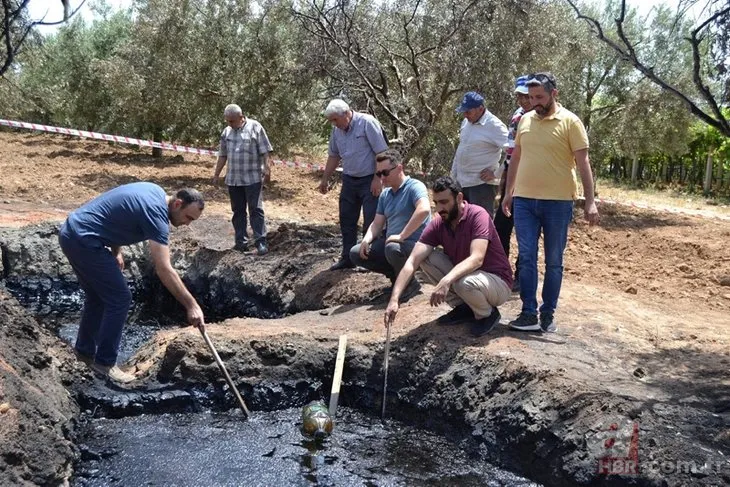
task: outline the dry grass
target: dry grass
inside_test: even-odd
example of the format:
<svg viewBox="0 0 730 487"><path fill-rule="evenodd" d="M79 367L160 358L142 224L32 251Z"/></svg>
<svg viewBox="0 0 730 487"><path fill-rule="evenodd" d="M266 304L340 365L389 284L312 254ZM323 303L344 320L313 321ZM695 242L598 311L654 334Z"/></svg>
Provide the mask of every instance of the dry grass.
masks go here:
<svg viewBox="0 0 730 487"><path fill-rule="evenodd" d="M646 206L659 210L669 210L674 209L705 216L713 216L730 217L730 204L727 200L709 199L701 195L683 194L671 189L661 190L650 188L629 188L615 183L611 180L605 179L598 179L597 190L601 199L610 200L626 203L634 203L641 206ZM578 194L583 194L581 188Z"/></svg>

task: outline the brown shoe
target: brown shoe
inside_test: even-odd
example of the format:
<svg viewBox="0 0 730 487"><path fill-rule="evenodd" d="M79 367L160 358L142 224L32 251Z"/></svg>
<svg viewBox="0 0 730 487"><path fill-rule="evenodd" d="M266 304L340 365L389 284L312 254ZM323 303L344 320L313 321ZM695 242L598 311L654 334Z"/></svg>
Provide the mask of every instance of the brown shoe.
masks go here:
<svg viewBox="0 0 730 487"><path fill-rule="evenodd" d="M117 365L111 366L107 366L95 363L90 366L94 371L107 377L113 381L119 383L123 384L131 382L136 379L136 375L122 371Z"/></svg>

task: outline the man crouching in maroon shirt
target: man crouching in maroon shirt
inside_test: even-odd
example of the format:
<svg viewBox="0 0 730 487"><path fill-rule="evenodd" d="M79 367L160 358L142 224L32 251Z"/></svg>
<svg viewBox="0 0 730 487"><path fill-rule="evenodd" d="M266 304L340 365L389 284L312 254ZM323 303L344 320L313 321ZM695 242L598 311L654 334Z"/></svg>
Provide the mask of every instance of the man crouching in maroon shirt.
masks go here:
<svg viewBox="0 0 730 487"><path fill-rule="evenodd" d="M397 278L384 316L385 326L391 326L399 309L398 299L419 266L428 280L436 286L430 298L430 304L435 307L445 301L454 308L436 321L440 324L454 324L471 320L473 324L471 329L473 336L481 336L490 332L502 317L497 308L510 297L513 282L511 268L489 214L483 208L465 202L460 185L449 177L441 177L434 183L432 189L436 210L440 217L436 217L428 224ZM444 251L436 249L440 245Z"/></svg>

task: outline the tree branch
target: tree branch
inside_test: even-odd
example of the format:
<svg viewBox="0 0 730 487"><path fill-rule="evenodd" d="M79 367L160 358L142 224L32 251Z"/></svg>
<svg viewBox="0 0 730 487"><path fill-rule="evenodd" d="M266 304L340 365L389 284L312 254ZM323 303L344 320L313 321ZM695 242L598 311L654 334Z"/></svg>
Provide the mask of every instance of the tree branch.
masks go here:
<svg viewBox="0 0 730 487"><path fill-rule="evenodd" d="M695 75L694 82L705 100L709 103L716 118L707 113L685 94L654 73L653 69L646 66L640 61L630 41L623 30L623 23L625 19L626 4L625 0L621 0L621 13L616 20L617 32L621 41L624 45L623 47L616 42L606 36L600 23L595 19L583 14L574 0L565 0L573 9L578 19L584 20L592 29L597 38L613 49L620 55L621 59L629 63L651 81L683 101L688 107L692 114L707 124L715 128L725 136L730 137L730 124L719 109L716 101L707 87L703 85L700 75L701 64L698 47L700 40L693 44L693 68ZM729 13L730 7L717 12L706 21L693 31L693 36L705 27L711 22Z"/></svg>

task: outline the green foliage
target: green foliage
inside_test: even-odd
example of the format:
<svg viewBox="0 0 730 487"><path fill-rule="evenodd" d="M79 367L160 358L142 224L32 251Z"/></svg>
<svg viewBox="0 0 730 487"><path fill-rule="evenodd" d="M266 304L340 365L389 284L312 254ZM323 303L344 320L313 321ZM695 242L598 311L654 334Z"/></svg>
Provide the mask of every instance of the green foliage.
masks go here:
<svg viewBox="0 0 730 487"><path fill-rule="evenodd" d="M684 105L649 81L593 35L564 0L178 0L137 0L130 10L113 11L102 2L92 23L76 18L53 35L29 44L0 82L0 116L210 147L215 147L223 124L222 110L229 102L241 105L245 114L263 123L278 153L323 146L331 129L320 112L332 97L344 97L355 109L374 113L408 153L413 169L443 173L449 169L458 137L460 116L453 111L464 91L477 90L484 94L489 110L506 121L515 107L513 84L516 76L537 71L551 71L557 76L560 102L583 119L589 131L595 173L620 179L629 177L632 158L639 157L639 181L701 185L704 162L711 151L717 163L716 188L730 187L727 139L694 119ZM625 33L651 68L694 99L700 99L691 74L691 48L685 40L693 26L660 7L646 20L630 10L624 23ZM716 24L701 45L704 67L715 74L708 89L719 90L724 82L715 58L727 30ZM605 25L614 25L619 0L581 7Z"/></svg>

